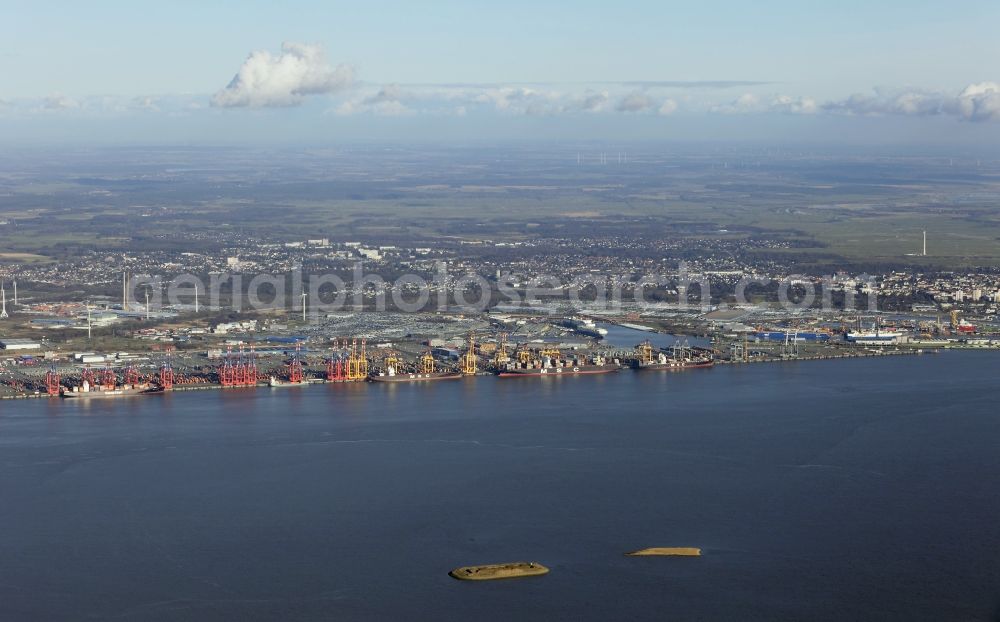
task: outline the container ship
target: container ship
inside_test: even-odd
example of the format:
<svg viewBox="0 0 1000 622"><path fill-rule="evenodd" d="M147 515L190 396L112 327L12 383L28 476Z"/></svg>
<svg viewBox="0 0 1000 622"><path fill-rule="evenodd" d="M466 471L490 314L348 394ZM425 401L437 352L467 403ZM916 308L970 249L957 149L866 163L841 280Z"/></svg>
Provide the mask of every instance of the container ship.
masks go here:
<svg viewBox="0 0 1000 622"><path fill-rule="evenodd" d="M853 331L846 334L845 339L850 342L865 344L878 343L893 343L899 340L904 334L895 331L875 330L873 331Z"/></svg>
<svg viewBox="0 0 1000 622"><path fill-rule="evenodd" d="M286 378L280 378L274 375L270 375L267 385L273 388L301 386L308 384L305 374L303 363L301 356L301 348L298 340L295 345L295 349L291 357L286 363Z"/></svg>
<svg viewBox="0 0 1000 622"><path fill-rule="evenodd" d="M437 370L433 356L429 352L420 357L412 371L402 371L400 361L394 357L389 357L385 360L384 369L379 372L374 372L367 377L370 382L403 382L426 381L457 379L463 376L462 372L451 370Z"/></svg>
<svg viewBox="0 0 1000 622"><path fill-rule="evenodd" d="M269 377L268 386L273 388L303 386L309 384L305 379L291 380L282 379L272 375Z"/></svg>
<svg viewBox="0 0 1000 622"><path fill-rule="evenodd" d="M883 329L880 322L877 321L873 323L871 330L863 330L859 325L858 330L848 332L845 336L845 341L862 344L874 344L874 345L895 343L903 337L903 333L892 330L887 330Z"/></svg>
<svg viewBox="0 0 1000 622"><path fill-rule="evenodd" d="M80 384L66 389L59 389L59 395L64 398L87 399L119 398L124 397L162 394L164 390L163 385L158 385L140 380L140 376L137 369L131 365L124 371L122 384L117 382L116 374L108 364L104 369L96 373L87 366L82 370ZM50 389L50 395L54 394Z"/></svg>
<svg viewBox="0 0 1000 622"><path fill-rule="evenodd" d="M111 389L99 387L88 387L84 388L74 387L68 391L64 391L59 395L66 397L85 399L93 399L109 397L128 397L142 395L163 395L163 388L153 385L123 385Z"/></svg>
<svg viewBox="0 0 1000 622"><path fill-rule="evenodd" d="M385 372L375 373L369 376L368 380L374 382L400 382L423 381L454 379L462 378L463 374L457 371L437 371L429 373L414 372L397 372L388 368Z"/></svg>
<svg viewBox="0 0 1000 622"><path fill-rule="evenodd" d="M849 342L865 345L886 345L896 343L902 340L904 333L894 330L890 330L883 327L881 320L877 319L871 324L871 328L866 330L862 325L860 317L856 329L845 333L844 339Z"/></svg>
<svg viewBox="0 0 1000 622"><path fill-rule="evenodd" d="M682 346L675 346L668 352L662 350L654 353L651 344L647 341L636 347L637 355L633 367L639 370L653 370L680 371L689 369L708 368L713 367L715 363L712 353L706 350Z"/></svg>
<svg viewBox="0 0 1000 622"><path fill-rule="evenodd" d="M498 372L499 377L563 376L597 374L614 372L620 370L620 364L615 360L610 361L604 357L599 355L589 359L581 357L563 359L557 356L546 354L536 360L523 360L509 363Z"/></svg>
<svg viewBox="0 0 1000 622"><path fill-rule="evenodd" d="M768 331L762 330L753 333L749 336L759 341L785 341L791 339L797 341L829 341L831 336L828 332L793 331Z"/></svg>
<svg viewBox="0 0 1000 622"><path fill-rule="evenodd" d="M975 333L977 330L977 326L964 319L959 320L959 314L957 310L952 310L950 314L952 327L957 333L966 335Z"/></svg>
<svg viewBox="0 0 1000 622"><path fill-rule="evenodd" d="M640 362L634 367L639 370L656 370L679 371L690 369L707 368L713 367L715 363L711 355L707 354L703 355L692 355L679 358L674 358L660 351L650 362Z"/></svg>
<svg viewBox="0 0 1000 622"><path fill-rule="evenodd" d="M977 332L977 326L963 319L956 326L956 331L960 333L967 334L971 334Z"/></svg>
<svg viewBox="0 0 1000 622"><path fill-rule="evenodd" d="M80 385L61 392L60 396L64 398L96 399L103 398L113 398L162 394L165 390L161 387L147 383L127 384L111 386L93 386L85 379Z"/></svg>

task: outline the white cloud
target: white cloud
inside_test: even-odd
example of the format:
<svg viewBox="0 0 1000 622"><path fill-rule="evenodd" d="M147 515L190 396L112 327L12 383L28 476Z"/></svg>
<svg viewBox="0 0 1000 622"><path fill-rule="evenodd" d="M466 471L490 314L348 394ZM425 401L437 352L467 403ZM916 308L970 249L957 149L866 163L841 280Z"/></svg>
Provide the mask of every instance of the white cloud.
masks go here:
<svg viewBox="0 0 1000 622"><path fill-rule="evenodd" d="M620 112L644 112L655 108L656 104L654 100L647 94L641 91L632 91L624 96L616 106L616 110Z"/></svg>
<svg viewBox="0 0 1000 622"><path fill-rule="evenodd" d="M745 93L730 102L716 105L710 107L708 111L723 114L737 114L759 112L759 100L757 96L751 93Z"/></svg>
<svg viewBox="0 0 1000 622"><path fill-rule="evenodd" d="M769 110L775 112L779 112L791 114L816 114L819 110L819 106L815 99L807 97L799 97L795 98L785 95L778 95L773 98L769 105Z"/></svg>
<svg viewBox="0 0 1000 622"><path fill-rule="evenodd" d="M157 99L149 96L141 96L134 98L131 102L131 107L134 109L151 112L160 112L160 108Z"/></svg>
<svg viewBox="0 0 1000 622"><path fill-rule="evenodd" d="M1000 84L993 82L982 82L969 85L960 93L957 99L957 109L962 117L971 121L977 121L1000 120Z"/></svg>
<svg viewBox="0 0 1000 622"><path fill-rule="evenodd" d="M956 95L949 95L941 92L913 90L890 92L876 90L874 95L862 94L855 94L845 99L825 103L822 107L825 111L842 114L874 116L881 115L924 116L937 115L952 115L967 121L978 122L1000 120L1000 84L993 82L982 82L969 85Z"/></svg>
<svg viewBox="0 0 1000 622"><path fill-rule="evenodd" d="M259 51L250 55L230 84L210 98L197 94L159 94L155 96L105 96L71 97L60 94L0 101L4 117L59 114L79 118L147 113L167 115L194 114L207 105L257 107L297 105L312 93L339 94L331 100L329 112L341 115L365 114L379 116L428 115L436 116L525 115L545 116L618 115L672 115L678 111L740 115L758 114L945 117L972 122L1000 121L1000 83L987 81L970 84L957 93L910 88L894 90L883 88L823 102L808 96L768 93L763 88L721 102L708 94L695 94L649 83L606 83L607 88L585 84L528 83L518 84L358 84L348 92L339 92L352 85L353 71L347 66L331 67L319 47L285 42L279 55Z"/></svg>
<svg viewBox="0 0 1000 622"><path fill-rule="evenodd" d="M570 111L597 112L602 112L606 111L610 102L610 96L607 90L598 92L589 90L582 95L571 100L566 108Z"/></svg>
<svg viewBox="0 0 1000 622"><path fill-rule="evenodd" d="M563 111L558 101L563 97L558 92L541 90L527 87L509 87L505 86L487 88L477 91L473 89L471 93L471 102L486 104L492 104L496 110L503 112L539 116L553 114Z"/></svg>
<svg viewBox="0 0 1000 622"><path fill-rule="evenodd" d="M42 99L41 107L46 110L52 110L57 111L64 110L68 110L80 108L80 102L72 98L63 95L55 94Z"/></svg>
<svg viewBox="0 0 1000 622"><path fill-rule="evenodd" d="M252 52L227 86L214 94L211 101L213 106L224 107L278 107L299 105L307 95L333 93L349 87L354 82L354 70L348 65L330 66L321 46L289 42L284 42L280 54L274 55L265 50Z"/></svg>
<svg viewBox="0 0 1000 622"><path fill-rule="evenodd" d="M920 116L933 115L942 113L947 105L947 97L940 94L914 91L892 93L876 90L875 95L856 93L842 100L837 100L824 103L821 107L827 112L851 115L869 116L886 115L905 115Z"/></svg>
<svg viewBox="0 0 1000 622"><path fill-rule="evenodd" d="M398 85L392 84L381 87L376 93L366 96L357 98L343 102L334 112L340 115L348 115L364 113L373 114L380 116L400 116L414 114L415 111L409 108L403 100L414 98L412 94L405 93Z"/></svg>
<svg viewBox="0 0 1000 622"><path fill-rule="evenodd" d="M578 113L598 113L607 111L610 105L611 97L608 91L595 91L590 89L578 94L560 92L555 90L518 86L507 86L479 88L465 86L451 96L452 99L461 99L472 105L492 105L495 110L510 114L523 114L533 116L547 116Z"/></svg>
<svg viewBox="0 0 1000 622"><path fill-rule="evenodd" d="M667 98L658 109L658 115L665 116L673 114L678 108L677 101Z"/></svg>
<svg viewBox="0 0 1000 622"><path fill-rule="evenodd" d="M465 116L477 111L487 110L507 115L547 116L607 113L621 110L621 104L617 107L613 106L613 96L609 91L588 89L578 92L565 92L532 86L512 85L414 85L402 86L393 84L380 87L358 87L362 92L342 102L331 111L339 115L363 114L423 114ZM657 111L658 102L647 96L640 106L641 110ZM631 111L636 104L626 99L624 106Z"/></svg>

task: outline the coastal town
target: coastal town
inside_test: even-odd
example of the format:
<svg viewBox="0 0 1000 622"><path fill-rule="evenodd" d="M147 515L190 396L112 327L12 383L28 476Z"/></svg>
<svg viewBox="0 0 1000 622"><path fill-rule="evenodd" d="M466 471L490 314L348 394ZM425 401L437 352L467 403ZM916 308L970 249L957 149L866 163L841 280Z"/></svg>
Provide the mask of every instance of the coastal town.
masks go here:
<svg viewBox="0 0 1000 622"><path fill-rule="evenodd" d="M115 395L210 387L279 386L335 382L420 380L494 374L569 375L657 367L679 371L729 364L911 353L957 348L1000 349L1000 275L997 271L814 275L789 274L792 266L768 262L744 263L672 257L682 268L668 271L669 262L610 254L580 264L580 259L519 261L504 265L484 256L482 248L498 246L494 240L445 248L391 246L313 239L224 250L222 255L135 253L105 259L104 271L83 283L67 281L67 274L88 275L78 264L4 265L0 297L0 395L7 397L78 395L99 386ZM331 291L308 288L320 268L329 271L341 285L330 302ZM553 241L516 247L554 248ZM653 268L663 271L650 280L642 272ZM413 300L424 300L418 307L402 309Z"/></svg>

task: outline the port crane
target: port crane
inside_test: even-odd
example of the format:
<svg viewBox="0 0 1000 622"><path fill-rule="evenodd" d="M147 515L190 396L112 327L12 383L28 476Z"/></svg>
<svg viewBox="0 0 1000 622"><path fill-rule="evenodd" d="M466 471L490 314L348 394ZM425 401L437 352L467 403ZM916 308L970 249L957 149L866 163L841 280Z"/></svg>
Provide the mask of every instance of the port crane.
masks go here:
<svg viewBox="0 0 1000 622"><path fill-rule="evenodd" d="M558 349L550 348L545 348L540 351L540 356L544 357L548 357L553 360L557 360L561 357L561 353Z"/></svg>
<svg viewBox="0 0 1000 622"><path fill-rule="evenodd" d="M236 376L235 369L232 363L232 347L227 345L227 350L223 361L218 370L219 382L224 387L234 386L236 381Z"/></svg>
<svg viewBox="0 0 1000 622"><path fill-rule="evenodd" d="M129 385L135 385L139 383L139 373L137 368L132 363L126 366L123 379L124 384Z"/></svg>
<svg viewBox="0 0 1000 622"><path fill-rule="evenodd" d="M358 350L357 339L353 339L347 361L347 380L354 381L364 380L368 374L368 363L366 349L366 340L362 339L360 351Z"/></svg>
<svg viewBox="0 0 1000 622"><path fill-rule="evenodd" d="M304 375L301 357L301 346L300 342L296 341L294 351L291 359L288 364L288 369L287 373L289 382L294 383L301 383L304 379Z"/></svg>
<svg viewBox="0 0 1000 622"><path fill-rule="evenodd" d="M494 364L498 369L502 368L510 362L510 357L507 348L508 333L501 333L498 346L494 358Z"/></svg>
<svg viewBox="0 0 1000 622"><path fill-rule="evenodd" d="M383 359L383 368L386 373L397 373L401 371L402 363L401 359L394 353L391 353Z"/></svg>
<svg viewBox="0 0 1000 622"><path fill-rule="evenodd" d="M164 390L170 390L173 388L174 380L174 374L171 363L169 353L160 367L159 374L159 381L160 387Z"/></svg>
<svg viewBox="0 0 1000 622"><path fill-rule="evenodd" d="M470 332L468 340L468 348L466 352L462 357L461 364L461 370L464 375L475 375L478 370L478 361L475 352L475 334Z"/></svg>
<svg viewBox="0 0 1000 622"><path fill-rule="evenodd" d="M653 347L650 342L647 340L635 347L636 348L640 365L647 365L653 363Z"/></svg>
<svg viewBox="0 0 1000 622"><path fill-rule="evenodd" d="M435 361L430 351L426 351L420 358L419 363L419 372L425 374L433 374L435 371Z"/></svg>
<svg viewBox="0 0 1000 622"><path fill-rule="evenodd" d="M90 365L85 365L81 372L81 388L85 385L91 388L95 388L97 386L97 382L96 377L93 371L89 366Z"/></svg>
<svg viewBox="0 0 1000 622"><path fill-rule="evenodd" d="M103 389L111 391L115 389L116 383L116 376L109 362L104 367L99 376L99 381L98 383Z"/></svg>
<svg viewBox="0 0 1000 622"><path fill-rule="evenodd" d="M61 378L55 365L52 365L46 374L45 381L46 387L46 391L49 396L57 396L60 394L61 384Z"/></svg>
<svg viewBox="0 0 1000 622"><path fill-rule="evenodd" d="M335 352L327 359L326 366L326 377L327 381L345 381L347 373L344 364L343 351L346 350L346 340L342 348L339 338L335 342Z"/></svg>

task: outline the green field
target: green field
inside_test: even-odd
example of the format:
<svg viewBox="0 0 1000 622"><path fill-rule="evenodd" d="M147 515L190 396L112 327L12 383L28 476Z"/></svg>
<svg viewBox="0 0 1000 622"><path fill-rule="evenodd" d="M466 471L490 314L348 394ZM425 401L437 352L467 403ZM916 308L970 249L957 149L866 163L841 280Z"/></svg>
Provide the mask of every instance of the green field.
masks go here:
<svg viewBox="0 0 1000 622"><path fill-rule="evenodd" d="M790 243L791 248L771 248L770 253L822 262L824 257L856 262L947 267L1000 265L1000 165L958 170L931 158L791 158L735 169L719 166L731 156L637 153L628 166L575 166L545 150L524 149L454 153L390 152L332 153L317 161L304 154L227 154L183 155L194 159L182 174L158 162L156 152L145 155L148 161L116 160L113 153L94 171L79 163L61 165L50 176L5 178L0 196L0 254L0 261L40 261L72 257L88 251L157 249L208 251L224 243L250 238L278 242L321 236L341 241L427 244L434 241L612 237L643 239L737 240L754 238ZM928 257L918 256L923 230L928 231Z"/></svg>

